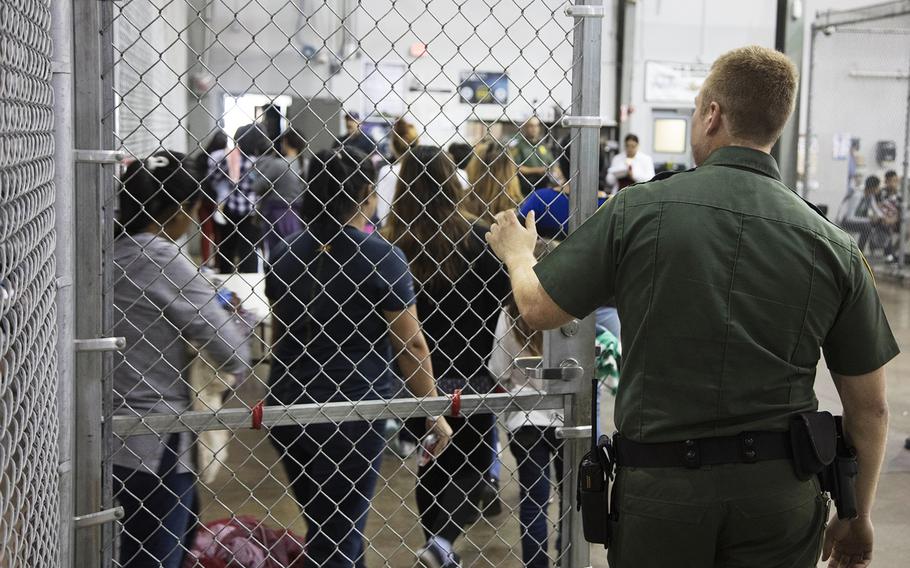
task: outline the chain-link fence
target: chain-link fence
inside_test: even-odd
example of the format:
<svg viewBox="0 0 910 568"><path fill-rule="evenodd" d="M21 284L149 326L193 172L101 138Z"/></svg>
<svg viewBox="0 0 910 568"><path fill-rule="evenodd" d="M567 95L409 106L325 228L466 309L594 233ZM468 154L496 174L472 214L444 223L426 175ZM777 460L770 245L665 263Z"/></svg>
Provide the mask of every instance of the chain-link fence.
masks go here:
<svg viewBox="0 0 910 568"><path fill-rule="evenodd" d="M131 0L105 5L99 31L112 55L114 106L107 119L123 155L114 195L103 207L116 233L103 252L111 284L102 291L115 316L107 334L127 339L104 382L114 401L106 420L114 434L104 459L112 474L112 498L125 512L101 554L116 566L201 566L219 562L242 566L452 566L589 565L575 504L575 467L585 445L587 417L596 333L600 334L602 372L616 371L615 309L605 306L596 318L545 335L531 331L516 315L504 269L483 238L496 212L536 213L542 255L593 212L597 203L598 161L579 158L598 152L601 3L546 0L469 1Z"/></svg>
<svg viewBox="0 0 910 568"><path fill-rule="evenodd" d="M51 47L49 2L35 0L19 0L0 4L0 209L0 421L0 566L56 566L55 549L58 543L57 408L55 277L53 99L51 85Z"/></svg>
<svg viewBox="0 0 910 568"><path fill-rule="evenodd" d="M810 199L827 207L829 217L854 236L871 264L898 270L907 265L907 146L910 111L910 14L872 18L861 9L853 16L848 12L821 15L813 27L810 64L811 88L809 103L808 185Z"/></svg>

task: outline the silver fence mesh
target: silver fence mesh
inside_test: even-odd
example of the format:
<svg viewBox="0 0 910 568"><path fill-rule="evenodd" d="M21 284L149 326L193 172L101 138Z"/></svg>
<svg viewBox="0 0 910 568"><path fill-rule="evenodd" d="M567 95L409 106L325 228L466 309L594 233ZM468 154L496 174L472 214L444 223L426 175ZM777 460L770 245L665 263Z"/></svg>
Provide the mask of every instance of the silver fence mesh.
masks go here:
<svg viewBox="0 0 910 568"><path fill-rule="evenodd" d="M827 206L829 217L854 236L869 261L883 270L901 272L907 265L907 146L910 108L910 16L901 16L853 24L826 27L813 33L809 127L812 137L808 145L808 185L811 201Z"/></svg>
<svg viewBox="0 0 910 568"><path fill-rule="evenodd" d="M53 119L52 111L50 14L48 1L16 0L0 4L0 169L0 566L54 566L57 560L59 503L57 480L56 332L54 248Z"/></svg>
<svg viewBox="0 0 910 568"><path fill-rule="evenodd" d="M526 329L511 308L508 276L483 239L493 215L509 209L537 214L541 255L559 244L574 214L569 197L575 180L568 167L573 134L559 122L573 104L572 74L579 62L572 43L581 20L564 14L568 2L544 0L462 1L129 0L116 3L109 33L114 42L115 137L127 157L117 174L116 237L105 253L113 278L114 327L109 335L126 337L127 347L117 356L112 374L114 442L106 456L113 469L113 498L126 511L106 549L117 566L274 566L457 565L487 566L568 565L567 549L583 543L559 534L567 515L577 515L563 442L556 435L579 384L528 380L515 360L544 354L543 337ZM433 457L433 443L448 436L454 430L446 450Z"/></svg>

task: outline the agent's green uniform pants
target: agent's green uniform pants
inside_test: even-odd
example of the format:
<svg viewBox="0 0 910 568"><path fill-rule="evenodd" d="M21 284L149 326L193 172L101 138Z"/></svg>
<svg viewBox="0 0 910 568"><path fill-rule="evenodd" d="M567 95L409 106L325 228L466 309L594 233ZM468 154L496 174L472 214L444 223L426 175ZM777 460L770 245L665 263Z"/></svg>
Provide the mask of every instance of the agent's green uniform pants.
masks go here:
<svg viewBox="0 0 910 568"><path fill-rule="evenodd" d="M789 460L775 460L751 464L734 464L704 467L700 469L670 468L622 468L618 473L613 494L618 515L608 556L610 568L653 568L671 566L675 568L814 568L820 555L823 531L828 515L828 498L820 492L817 480L798 481Z"/></svg>

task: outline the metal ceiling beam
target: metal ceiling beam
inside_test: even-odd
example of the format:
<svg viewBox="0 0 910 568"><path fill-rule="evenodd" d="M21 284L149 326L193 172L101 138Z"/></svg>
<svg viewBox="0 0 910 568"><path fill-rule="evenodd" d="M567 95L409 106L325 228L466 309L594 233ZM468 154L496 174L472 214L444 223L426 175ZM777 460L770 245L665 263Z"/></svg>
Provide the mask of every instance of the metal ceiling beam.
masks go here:
<svg viewBox="0 0 910 568"><path fill-rule="evenodd" d="M823 30L834 27L887 19L910 14L910 0L900 0L887 2L849 10L829 10L817 13L816 18L812 25L812 30Z"/></svg>

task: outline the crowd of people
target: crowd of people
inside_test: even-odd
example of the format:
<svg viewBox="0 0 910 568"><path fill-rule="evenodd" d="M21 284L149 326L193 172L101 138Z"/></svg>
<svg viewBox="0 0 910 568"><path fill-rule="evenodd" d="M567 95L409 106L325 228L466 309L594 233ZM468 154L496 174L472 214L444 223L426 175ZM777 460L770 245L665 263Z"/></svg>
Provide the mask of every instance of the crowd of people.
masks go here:
<svg viewBox="0 0 910 568"><path fill-rule="evenodd" d="M841 205L837 221L846 231L855 234L860 250L867 254L880 252L882 257L888 262L899 262L898 251L902 222L902 197L900 191L900 178L895 170L887 170L884 175L884 181L876 175L871 175L863 179L860 175L855 178L856 186L850 188Z"/></svg>
<svg viewBox="0 0 910 568"><path fill-rule="evenodd" d="M390 157L377 156L376 144L360 132L357 115L348 114L348 130L333 148L304 156L305 142L292 128L273 141L255 123L239 128L232 147L224 134L216 134L197 159L165 150L129 164L122 176L115 255L116 334L126 336L129 345L115 369L115 407L118 414L180 413L191 409L192 393L188 383L189 345L204 352L231 392L251 370L248 340L236 315L238 299L212 287L179 244L198 225L203 242L201 261L224 273L263 272L272 325L268 405L314 404L394 398L405 387L414 398L499 392L541 393L544 385L526 379L513 366L515 356L542 353L541 336L529 331L512 303L507 272L484 240L496 213L511 209L538 215L542 235L558 238L565 235L570 185L554 151L542 142L540 121L532 117L512 140L483 139L475 146L454 143L449 150L421 144L417 127L401 118L391 127ZM306 566L364 566L364 529L387 440L380 420L273 427L268 431L307 523ZM407 420L401 433L419 442L415 498L425 542L416 554L425 566L458 567L457 540L488 506L497 484L499 457L496 417L489 413ZM180 566L195 520L195 473L189 432L167 436L137 435L119 441L114 453L115 492L126 513L120 548L121 566ZM503 423L518 466L522 555L527 566L550 566L548 505L552 485L561 483L562 463L555 429L562 423L559 411L510 412ZM616 179L642 175L627 139L627 170L610 169Z"/></svg>

